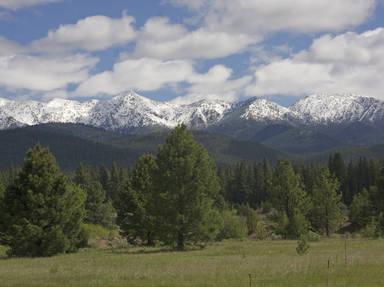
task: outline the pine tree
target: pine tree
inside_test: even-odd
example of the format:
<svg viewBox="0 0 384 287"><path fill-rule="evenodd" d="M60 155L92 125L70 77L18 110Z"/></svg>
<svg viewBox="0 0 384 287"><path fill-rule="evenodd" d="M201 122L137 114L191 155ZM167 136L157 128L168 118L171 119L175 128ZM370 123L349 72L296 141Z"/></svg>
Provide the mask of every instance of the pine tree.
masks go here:
<svg viewBox="0 0 384 287"><path fill-rule="evenodd" d="M249 201L249 200L251 196L251 186L252 188L251 172L248 168L245 162L240 162L240 163L236 165L234 172L234 176L232 184L232 200L230 200L234 203L240 204L244 204Z"/></svg>
<svg viewBox="0 0 384 287"><path fill-rule="evenodd" d="M100 182L104 190L106 191L108 190L108 186L110 179L110 174L108 170L108 169L103 166L99 168L98 173L99 182Z"/></svg>
<svg viewBox="0 0 384 287"><path fill-rule="evenodd" d="M279 161L274 173L272 191L271 189L270 198L272 204L280 213L280 219L286 218L288 222L284 220L281 222L286 222L281 228L287 238L297 238L308 231L309 224L306 216L310 208L310 201L307 195L301 186L300 179L294 172L292 165L289 161Z"/></svg>
<svg viewBox="0 0 384 287"><path fill-rule="evenodd" d="M375 206L378 213L384 212L384 164L381 168L378 180L377 189L375 193Z"/></svg>
<svg viewBox="0 0 384 287"><path fill-rule="evenodd" d="M219 192L219 185L215 166L205 149L195 141L192 135L187 130L185 126L177 126L168 137L165 144L160 149L157 157L158 173L156 184L159 194L161 231L160 236L166 243L175 244L179 250L184 249L187 242L198 242L207 238L212 237L210 235L216 232L215 226L208 226L205 224L210 222L209 217L216 213L214 211L214 203L218 200Z"/></svg>
<svg viewBox="0 0 384 287"><path fill-rule="evenodd" d="M373 213L373 205L368 192L365 188L361 193L356 194L353 199L350 210L350 219L353 225L359 229L363 228L368 225L371 221L374 214Z"/></svg>
<svg viewBox="0 0 384 287"><path fill-rule="evenodd" d="M330 156L329 163L329 168L331 175L335 176L339 182L342 193L343 202L349 205L351 203L352 199L351 195L348 192L346 184L346 170L345 163L341 154L337 153L332 156Z"/></svg>
<svg viewBox="0 0 384 287"><path fill-rule="evenodd" d="M123 192L127 185L129 180L129 176L128 172L119 166L115 163L113 163L109 177L107 192L108 197L112 200L113 206L117 207L119 204L119 195Z"/></svg>
<svg viewBox="0 0 384 287"><path fill-rule="evenodd" d="M157 172L156 162L154 157L150 155L145 155L140 157L131 173L130 179L130 183L124 191L119 196L118 222L125 236L131 241L138 238L144 240L148 246L154 245L155 241L155 234L158 223L157 216L156 187L155 189L154 177Z"/></svg>
<svg viewBox="0 0 384 287"><path fill-rule="evenodd" d="M318 231L323 232L328 236L337 228L342 218L340 206L341 202L341 197L339 194L339 184L336 178L330 175L329 169L324 168L320 170L313 188L312 199L313 206L311 210L311 218L312 224Z"/></svg>
<svg viewBox="0 0 384 287"><path fill-rule="evenodd" d="M93 224L97 224L109 228L113 226L115 217L115 211L110 200L106 197L106 192L101 184L98 180L98 174L91 167L81 164L77 170L75 175L74 182L80 186L86 193L87 197L86 198L85 206L86 212L85 222Z"/></svg>
<svg viewBox="0 0 384 287"><path fill-rule="evenodd" d="M51 256L59 253L75 251L84 241L84 234L81 226L85 213L84 207L85 193L79 188L71 184L61 172L53 155L44 147L37 145L28 151L23 166L14 183L7 188L4 199L5 223L4 235L1 241L10 247L9 256Z"/></svg>
<svg viewBox="0 0 384 287"><path fill-rule="evenodd" d="M4 205L4 199L5 187L3 183L2 176L0 178L0 238L1 240L3 230L4 228L4 208L3 203Z"/></svg>

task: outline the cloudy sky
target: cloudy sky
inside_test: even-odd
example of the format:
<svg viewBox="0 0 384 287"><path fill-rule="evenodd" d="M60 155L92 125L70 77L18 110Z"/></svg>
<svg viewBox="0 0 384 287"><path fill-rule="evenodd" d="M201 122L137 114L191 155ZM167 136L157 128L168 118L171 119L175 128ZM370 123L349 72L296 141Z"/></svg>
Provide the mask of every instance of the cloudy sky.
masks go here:
<svg viewBox="0 0 384 287"><path fill-rule="evenodd" d="M154 0L0 0L0 97L19 98L47 99L57 97L81 99L110 97L130 89L153 99L189 102L205 98L231 101L253 96L266 96L286 104L295 98L314 93L356 93L384 99L384 1L378 0Z"/></svg>

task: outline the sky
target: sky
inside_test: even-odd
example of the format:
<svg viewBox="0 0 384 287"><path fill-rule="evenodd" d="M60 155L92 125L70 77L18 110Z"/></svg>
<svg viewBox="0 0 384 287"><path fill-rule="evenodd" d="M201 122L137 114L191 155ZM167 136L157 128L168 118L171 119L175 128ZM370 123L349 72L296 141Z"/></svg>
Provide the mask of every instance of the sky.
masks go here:
<svg viewBox="0 0 384 287"><path fill-rule="evenodd" d="M130 90L155 100L189 103L203 99L214 100L236 101L251 97L268 97L282 104L288 104L298 98L312 94L354 93L384 99L384 0L161 0L0 0L0 97L15 99L29 99L48 100L57 97L80 100L87 100L91 98L108 98Z"/></svg>

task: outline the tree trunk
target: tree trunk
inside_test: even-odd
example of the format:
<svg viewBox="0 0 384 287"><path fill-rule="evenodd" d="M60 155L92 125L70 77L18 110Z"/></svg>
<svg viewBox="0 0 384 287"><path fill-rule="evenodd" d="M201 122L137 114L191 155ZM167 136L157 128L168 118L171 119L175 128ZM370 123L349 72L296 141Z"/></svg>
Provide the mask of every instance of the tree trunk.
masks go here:
<svg viewBox="0 0 384 287"><path fill-rule="evenodd" d="M330 237L330 225L329 221L328 208L326 208L326 216L325 214L326 220L326 227L325 225L326 229L326 236L329 237Z"/></svg>
<svg viewBox="0 0 384 287"><path fill-rule="evenodd" d="M177 250L183 251L185 248L185 240L183 232L178 232L177 245Z"/></svg>
<svg viewBox="0 0 384 287"><path fill-rule="evenodd" d="M156 245L154 243L153 233L151 231L147 231L147 246L152 246Z"/></svg>

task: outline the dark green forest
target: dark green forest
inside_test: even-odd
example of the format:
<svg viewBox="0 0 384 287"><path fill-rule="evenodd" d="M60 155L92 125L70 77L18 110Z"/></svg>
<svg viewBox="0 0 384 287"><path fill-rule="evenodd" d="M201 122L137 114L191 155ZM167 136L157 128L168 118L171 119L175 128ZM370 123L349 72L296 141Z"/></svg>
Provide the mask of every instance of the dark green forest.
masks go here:
<svg viewBox="0 0 384 287"><path fill-rule="evenodd" d="M32 133L41 132L48 138L43 138L42 143L34 146L33 139L22 144L31 146L21 164L2 170L0 178L0 242L9 247L9 256L49 256L60 253L73 252L88 245L87 226L101 226L106 229L117 229L121 237L132 245L159 245L182 250L195 246L203 247L209 242L232 238L279 239L300 239L304 250L306 242L339 233L358 234L371 238L381 237L384 233L384 164L381 160L364 157L345 159L341 153L331 154L326 161L311 162L283 159L283 154L270 158L268 151L261 148L257 158L247 157L248 143L235 142L244 149L238 149L236 156L242 153L243 160L233 157L223 165L213 159L218 153L210 153L206 146L223 147L223 138L202 135L193 135L183 126L179 126L165 137L158 137L159 145L153 146L150 153L141 152L136 160L128 150L122 149L125 138L93 131L87 134L82 132L84 144L81 149L73 149L74 145L69 144L75 136L62 131L61 144L67 144L65 153L79 159L75 172L70 172L71 163L61 170L55 156L62 157L64 153L43 146L45 140L51 142L56 140L46 130L30 129ZM90 139L102 135L99 141L115 142L110 153ZM11 137L28 138L28 134L16 130L8 132ZM229 139L225 146L226 151L230 150L234 141ZM98 158L91 156L90 150L100 154ZM195 140L206 141L204 146ZM80 163L89 155L90 159ZM105 160L110 164L99 164Z"/></svg>

